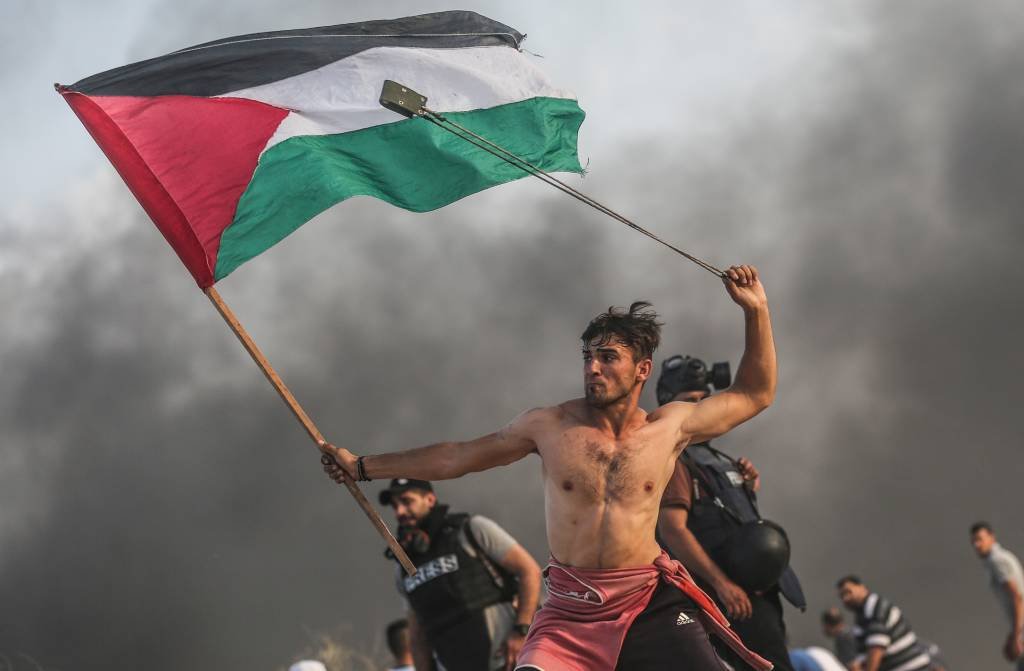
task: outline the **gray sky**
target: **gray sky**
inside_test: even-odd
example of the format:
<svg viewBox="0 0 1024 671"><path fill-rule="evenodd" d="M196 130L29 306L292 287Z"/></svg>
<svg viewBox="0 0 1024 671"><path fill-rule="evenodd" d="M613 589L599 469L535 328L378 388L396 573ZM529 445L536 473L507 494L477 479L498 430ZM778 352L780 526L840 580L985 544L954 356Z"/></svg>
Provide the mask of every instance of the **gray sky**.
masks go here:
<svg viewBox="0 0 1024 671"><path fill-rule="evenodd" d="M965 538L970 522L989 518L1009 548L1024 551L1019 509L1022 304L1012 276L1022 239L1024 7L994 0L982 3L652 3L626 11L619 3L483 3L467 6L530 34L526 43L555 81L576 91L588 115L580 140L589 175L573 183L714 263L753 262L761 268L772 302L782 373L777 405L719 445L753 459L763 471L763 512L787 526L811 608L786 616L794 644L820 643L816 613L834 601L832 581L850 570L899 603L919 633L943 645L953 668L998 668L1006 627ZM314 449L50 85L225 35L398 16L450 8L436 3L382 2L339 7L331 3L133 2L59 6L15 0L0 9L0 84L8 94L0 217L0 353L6 369L0 385L0 655L31 669L30 657L47 669L138 668L277 668L310 641L311 632L344 629L353 640L373 641L400 607L378 539L345 493L322 478ZM678 351L736 363L742 343L740 316L714 279L651 242L532 181L481 193L435 213L415 215L363 198L338 205L218 287L330 439L369 453L485 433L526 408L579 393L577 338L588 318L609 305L650 298L667 321L662 357ZM510 529L539 558L546 556L537 460L441 485L454 507L488 514Z"/></svg>

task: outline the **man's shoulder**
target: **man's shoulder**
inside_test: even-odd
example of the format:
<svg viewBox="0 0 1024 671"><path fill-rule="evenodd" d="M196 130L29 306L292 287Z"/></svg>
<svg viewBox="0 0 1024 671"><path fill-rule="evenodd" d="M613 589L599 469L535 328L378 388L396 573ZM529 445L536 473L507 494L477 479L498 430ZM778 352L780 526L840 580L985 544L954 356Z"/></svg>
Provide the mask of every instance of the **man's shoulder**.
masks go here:
<svg viewBox="0 0 1024 671"><path fill-rule="evenodd" d="M894 605L889 599L877 593L871 593L865 602L863 610L865 617L869 620L887 622L892 609Z"/></svg>
<svg viewBox="0 0 1024 671"><path fill-rule="evenodd" d="M470 543L472 549L482 551L495 561L501 562L512 547L518 545L518 541L505 529L493 520L482 515L475 514L469 515L463 529L465 541Z"/></svg>
<svg viewBox="0 0 1024 671"><path fill-rule="evenodd" d="M563 420L573 420L582 421L585 409L585 400L581 398L574 398L555 405L539 409L552 418Z"/></svg>
<svg viewBox="0 0 1024 671"><path fill-rule="evenodd" d="M647 414L647 420L648 424L660 424L676 426L681 426L694 411L697 404L674 401L665 404Z"/></svg>
<svg viewBox="0 0 1024 671"><path fill-rule="evenodd" d="M990 555L993 561L1015 563L1019 564L1020 562L1016 554L1001 545L994 546Z"/></svg>
<svg viewBox="0 0 1024 671"><path fill-rule="evenodd" d="M492 519L480 514L465 514L467 528L473 531L485 534L496 530L502 532L507 533L504 528Z"/></svg>
<svg viewBox="0 0 1024 671"><path fill-rule="evenodd" d="M518 415L511 423L521 429L536 430L549 429L553 427L558 427L568 424L583 424L585 420L585 404L583 399L573 399L555 405L535 407L524 411Z"/></svg>
<svg viewBox="0 0 1024 671"><path fill-rule="evenodd" d="M989 552L983 559L984 564L990 568L994 568L1006 562L1006 558L1002 547L998 545L994 545Z"/></svg>
<svg viewBox="0 0 1024 671"><path fill-rule="evenodd" d="M1016 555L1002 546L995 546L986 558L989 569L1001 575L1008 573L1018 573L1022 572L1020 561Z"/></svg>
<svg viewBox="0 0 1024 671"><path fill-rule="evenodd" d="M519 414L514 421L516 423L537 423L564 419L570 412L569 406L574 401L567 401L567 402L552 406L541 406L532 408L524 411Z"/></svg>
<svg viewBox="0 0 1024 671"><path fill-rule="evenodd" d="M697 404L678 401L670 401L650 412L648 415L649 421L654 421L665 416L691 413Z"/></svg>
<svg viewBox="0 0 1024 671"><path fill-rule="evenodd" d="M855 612L859 624L863 624L875 618L878 612L878 608L881 598L877 593L872 592L868 594L865 600Z"/></svg>
<svg viewBox="0 0 1024 671"><path fill-rule="evenodd" d="M499 435L524 437L535 440L557 422L564 413L560 406L550 406L546 407L535 407L521 412L499 431Z"/></svg>

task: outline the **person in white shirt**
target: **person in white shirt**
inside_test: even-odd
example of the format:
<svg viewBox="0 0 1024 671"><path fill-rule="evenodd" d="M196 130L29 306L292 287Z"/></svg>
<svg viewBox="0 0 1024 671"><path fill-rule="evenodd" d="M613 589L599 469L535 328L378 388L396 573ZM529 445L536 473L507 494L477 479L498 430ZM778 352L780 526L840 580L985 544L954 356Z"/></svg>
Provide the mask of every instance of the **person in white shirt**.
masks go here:
<svg viewBox="0 0 1024 671"><path fill-rule="evenodd" d="M976 553L983 559L989 574L990 585L1001 604L1011 625L1011 628L1003 646L1003 654L1007 661L1016 662L1016 671L1024 671L1024 573L1020 562L1014 554L999 545L991 526L985 522L978 522L971 526L971 540Z"/></svg>

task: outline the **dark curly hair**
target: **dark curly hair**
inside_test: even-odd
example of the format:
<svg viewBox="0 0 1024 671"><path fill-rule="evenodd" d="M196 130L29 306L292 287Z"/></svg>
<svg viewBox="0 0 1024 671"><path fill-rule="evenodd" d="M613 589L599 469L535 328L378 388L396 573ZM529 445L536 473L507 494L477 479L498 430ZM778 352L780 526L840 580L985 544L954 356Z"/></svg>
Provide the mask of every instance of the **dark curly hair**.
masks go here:
<svg viewBox="0 0 1024 671"><path fill-rule="evenodd" d="M653 305L646 301L636 301L629 306L628 310L612 306L605 312L592 319L580 337L584 347L594 344L605 345L613 339L617 339L630 349L636 362L652 357L660 342L660 329L663 324L659 322L657 313L650 309Z"/></svg>

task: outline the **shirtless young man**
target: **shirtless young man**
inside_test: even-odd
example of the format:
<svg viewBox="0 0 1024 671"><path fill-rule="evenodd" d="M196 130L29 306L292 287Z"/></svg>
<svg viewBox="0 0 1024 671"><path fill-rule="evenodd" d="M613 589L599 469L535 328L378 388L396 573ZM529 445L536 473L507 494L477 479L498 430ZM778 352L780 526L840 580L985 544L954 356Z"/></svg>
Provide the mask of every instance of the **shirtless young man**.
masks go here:
<svg viewBox="0 0 1024 671"><path fill-rule="evenodd" d="M340 482L342 467L353 477L366 479L409 478L440 481L509 464L536 452L542 458L547 535L552 560L545 571L550 598L535 620L516 667L544 671L578 671L722 669L706 632L717 635L754 669L768 669L771 665L743 648L714 604L696 586L679 563L669 560L654 538L661 498L679 454L689 443L711 440L761 412L773 401L776 384L776 360L766 296L753 266L731 266L724 281L729 296L744 310L746 347L731 388L697 403L671 402L648 414L637 403L652 369L661 329L647 303L634 303L628 312L614 309L592 320L583 335L584 398L524 412L498 432L465 442L445 442L401 452L361 457L327 443L321 448L341 465L324 466L330 477Z"/></svg>

